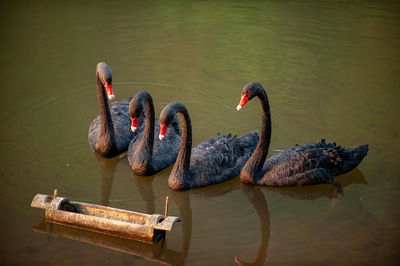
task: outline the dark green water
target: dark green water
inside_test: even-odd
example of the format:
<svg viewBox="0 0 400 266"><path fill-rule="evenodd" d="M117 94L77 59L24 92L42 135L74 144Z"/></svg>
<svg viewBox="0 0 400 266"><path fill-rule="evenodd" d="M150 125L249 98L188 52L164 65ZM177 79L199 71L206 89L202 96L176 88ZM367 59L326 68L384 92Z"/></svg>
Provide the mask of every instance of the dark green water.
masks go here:
<svg viewBox="0 0 400 266"><path fill-rule="evenodd" d="M400 5L397 1L91 1L1 1L0 6L0 76L3 100L0 109L0 264L81 265L158 265L163 259L166 263L196 265L235 265L235 259L258 265L394 265L399 261L400 231L399 111L400 93ZM343 196L332 199L334 186L324 185L299 188L271 189L241 185L238 178L219 185L187 192L173 192L166 186L171 167L152 177L143 178L131 174L126 157L106 160L97 156L88 147L87 134L90 123L98 113L95 77L95 67L98 61L106 61L113 70L115 100L123 100L144 89L153 95L157 116L168 102L181 101L188 107L192 119L194 144L214 136L217 132L241 135L261 127L259 103L251 102L241 113L235 110L243 86L250 81L259 81L267 90L270 100L273 130L270 154L276 149L284 149L296 144L318 141L322 137L347 147L365 143L370 144L370 152L357 169L336 179L343 187ZM56 187L60 195L75 200L143 212L164 213L164 196L171 196L169 213L184 218L165 239L154 247L43 223L44 212L29 207L35 193L50 194Z"/></svg>

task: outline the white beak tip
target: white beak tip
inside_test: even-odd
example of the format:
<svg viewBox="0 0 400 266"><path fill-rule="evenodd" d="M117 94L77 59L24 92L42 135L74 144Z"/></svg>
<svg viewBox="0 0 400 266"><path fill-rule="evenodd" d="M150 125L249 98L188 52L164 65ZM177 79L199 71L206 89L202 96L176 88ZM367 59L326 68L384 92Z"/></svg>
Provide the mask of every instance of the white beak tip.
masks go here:
<svg viewBox="0 0 400 266"><path fill-rule="evenodd" d="M131 126L131 128L132 132L136 132L137 128L138 127L135 127Z"/></svg>
<svg viewBox="0 0 400 266"><path fill-rule="evenodd" d="M108 95L109 100L112 100L116 97L112 94L110 95Z"/></svg>
<svg viewBox="0 0 400 266"><path fill-rule="evenodd" d="M166 135L159 134L159 140L163 140L165 136Z"/></svg>
<svg viewBox="0 0 400 266"><path fill-rule="evenodd" d="M242 109L242 106L238 105L236 108L237 110L238 111Z"/></svg>

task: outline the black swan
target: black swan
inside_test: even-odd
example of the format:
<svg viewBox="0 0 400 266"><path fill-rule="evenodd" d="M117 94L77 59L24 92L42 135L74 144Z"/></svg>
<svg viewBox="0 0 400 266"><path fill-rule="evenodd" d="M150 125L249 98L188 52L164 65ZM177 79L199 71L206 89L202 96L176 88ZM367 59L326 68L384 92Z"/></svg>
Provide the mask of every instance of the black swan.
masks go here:
<svg viewBox="0 0 400 266"><path fill-rule="evenodd" d="M131 127L132 131L137 131L138 116L142 115L144 104L146 111L146 115L145 126L143 132L136 136L131 142L128 149L128 160L133 172L139 175L151 175L169 166L175 161L178 154L180 141L181 141L181 134L177 117L175 116L167 133L167 137L162 141L157 138L160 132L159 120L155 126L155 119L154 108L152 98L148 92L141 91L134 96L129 105L129 112L132 122Z"/></svg>
<svg viewBox="0 0 400 266"><path fill-rule="evenodd" d="M243 88L240 102L236 109L239 110L250 100L256 96L260 99L262 110L262 127L260 139L256 149L240 173L240 182L248 184L254 184L266 186L298 186L325 183L329 183L336 184L333 177L347 172L356 167L366 155L368 151L368 144L358 146L348 149L338 146L334 143L326 143L324 139L317 143L310 143L301 146L297 145L275 155L266 160L271 138L271 120L270 109L267 94L263 87L258 82L251 82Z"/></svg>
<svg viewBox="0 0 400 266"><path fill-rule="evenodd" d="M204 141L192 150L192 132L191 123L188 111L182 103L176 102L168 105L163 109L160 115L160 123L161 131L159 136L160 140L164 139L168 126L173 119L176 112L181 118L182 132L182 136L179 153L176 161L168 180L168 185L171 189L176 190L191 189L206 186L223 182L233 178L239 174L240 170L243 166L256 146L258 139L257 131L252 132L244 136L237 138L231 135L223 136L219 135L211 139Z"/></svg>
<svg viewBox="0 0 400 266"><path fill-rule="evenodd" d="M127 150L130 142L135 135L137 135L130 130L130 118L128 112L130 99L120 102L114 102L110 110L107 98L111 100L115 98L112 89L112 71L105 62L98 63L96 68L97 88L98 92L99 116L91 123L88 136L89 144L93 151L104 157L111 158ZM143 119L141 116L139 123L142 127Z"/></svg>

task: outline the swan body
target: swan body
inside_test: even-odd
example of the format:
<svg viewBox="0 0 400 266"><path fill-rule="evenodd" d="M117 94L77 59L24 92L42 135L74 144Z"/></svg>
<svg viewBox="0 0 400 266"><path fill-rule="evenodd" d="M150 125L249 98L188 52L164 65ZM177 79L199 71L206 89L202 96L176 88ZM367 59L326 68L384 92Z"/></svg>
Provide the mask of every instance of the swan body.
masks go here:
<svg viewBox="0 0 400 266"><path fill-rule="evenodd" d="M127 150L131 141L136 134L130 130L129 104L130 99L120 102L114 102L110 109L108 100L114 99L114 95L112 89L112 74L111 70L105 62L97 63L96 72L98 94L99 114L90 125L88 136L89 144L92 150L104 157L111 158ZM138 124L142 125L143 119L141 118Z"/></svg>
<svg viewBox="0 0 400 266"><path fill-rule="evenodd" d="M133 139L130 144L128 150L128 160L133 172L139 175L151 175L169 166L175 161L178 154L181 138L181 133L179 127L179 123L176 116L172 122L172 126L168 129L166 137L163 141L159 140L158 136L160 132L160 127L158 119L155 122L154 108L152 98L149 93L142 91L136 94L131 101L129 107L129 112L132 122L131 127L132 131L137 131L137 118L143 111L143 106L145 106L146 114L145 126L144 130Z"/></svg>
<svg viewBox="0 0 400 266"><path fill-rule="evenodd" d="M275 155L266 160L271 138L271 118L268 98L266 92L262 86L258 82L253 82L248 84L243 88L241 100L237 108L239 110L250 100L255 97L259 97L262 108L262 114L263 118L261 135L257 147L243 168L240 174L240 179L242 183L269 186L297 186L327 183L334 183L334 177L352 170L356 167L368 153L368 144L358 146L348 149L338 146L334 143L326 143L324 139L317 143L310 143L301 146L297 145Z"/></svg>
<svg viewBox="0 0 400 266"><path fill-rule="evenodd" d="M163 109L160 115L160 120L161 130L159 138L162 139L167 135L165 131L172 120L175 112L181 117L182 133L182 139L180 145L180 150L173 169L168 180L168 186L174 190L183 190L196 188L224 182L237 176L256 146L259 137L255 131L238 138L232 135L222 136L219 135L211 139L205 141L192 149L192 134L191 123L188 111L182 103L176 102L170 104Z"/></svg>

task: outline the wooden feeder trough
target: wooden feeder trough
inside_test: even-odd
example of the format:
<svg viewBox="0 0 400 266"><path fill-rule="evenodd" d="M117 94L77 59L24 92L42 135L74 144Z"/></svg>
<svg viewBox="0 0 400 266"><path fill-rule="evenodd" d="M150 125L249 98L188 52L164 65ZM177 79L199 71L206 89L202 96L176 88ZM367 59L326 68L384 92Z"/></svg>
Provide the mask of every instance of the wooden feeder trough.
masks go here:
<svg viewBox="0 0 400 266"><path fill-rule="evenodd" d="M87 203L75 202L63 197L56 197L56 191L53 197L48 195L38 194L34 197L30 207L45 209L45 219L49 222L78 228L141 241L149 243L155 243L165 237L165 231L171 231L174 224L180 221L180 217L169 216L165 218L163 215L155 214L152 215L125 210Z"/></svg>

